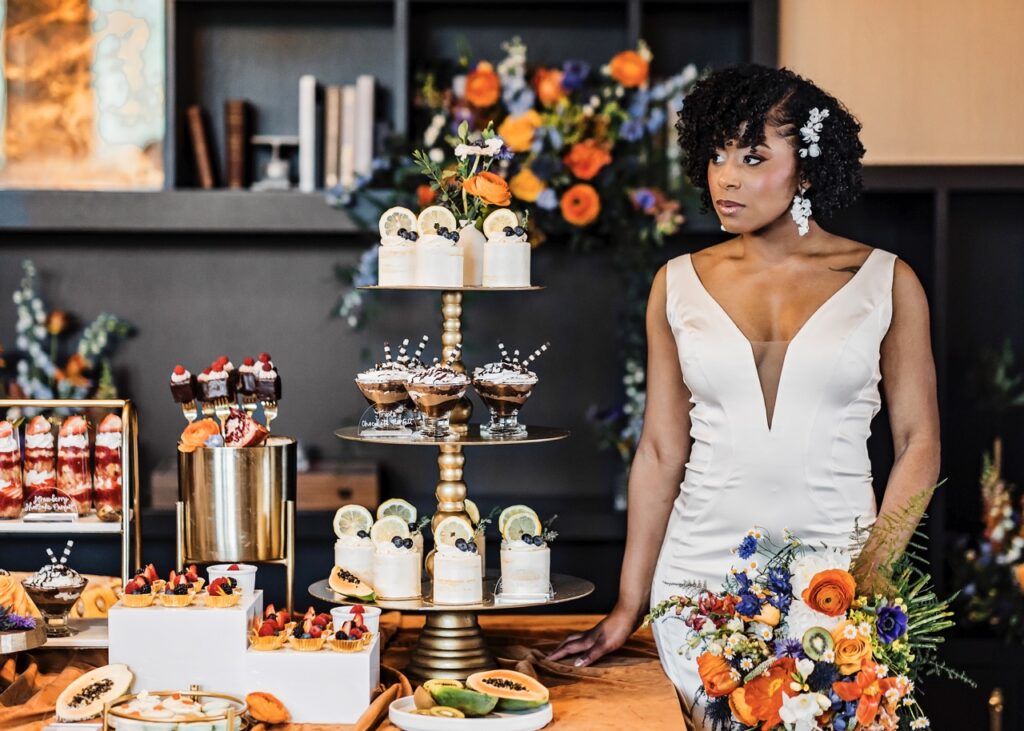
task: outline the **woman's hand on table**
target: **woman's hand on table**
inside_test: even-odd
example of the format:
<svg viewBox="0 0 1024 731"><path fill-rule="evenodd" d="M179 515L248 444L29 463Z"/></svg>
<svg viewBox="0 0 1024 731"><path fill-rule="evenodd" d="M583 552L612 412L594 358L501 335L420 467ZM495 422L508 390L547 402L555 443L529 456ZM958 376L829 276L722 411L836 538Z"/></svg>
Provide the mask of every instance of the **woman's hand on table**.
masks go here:
<svg viewBox="0 0 1024 731"><path fill-rule="evenodd" d="M577 656L573 664L576 668L588 666L605 655L620 648L632 634L639 624L634 613L622 611L615 609L589 631L570 634L546 659L554 662L573 655Z"/></svg>

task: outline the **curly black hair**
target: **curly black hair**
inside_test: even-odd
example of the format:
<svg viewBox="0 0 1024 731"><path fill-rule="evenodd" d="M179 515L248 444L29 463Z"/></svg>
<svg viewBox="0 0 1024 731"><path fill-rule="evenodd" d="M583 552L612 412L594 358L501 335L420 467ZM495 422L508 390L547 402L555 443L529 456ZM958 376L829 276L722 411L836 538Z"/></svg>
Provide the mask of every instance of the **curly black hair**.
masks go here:
<svg viewBox="0 0 1024 731"><path fill-rule="evenodd" d="M702 189L702 213L706 213L712 206L707 177L708 164L717 149L724 149L726 140L737 140L743 148L765 144L765 124L770 124L796 148L805 146L798 130L807 122L811 108L828 109L829 115L822 125L819 144L821 154L816 157L797 157L797 175L810 186L805 196L811 199L815 217L825 217L853 202L863 189L860 161L866 151L859 138L860 123L837 99L806 79L786 68L777 69L755 64L744 64L718 70L699 80L685 98L676 126L683 155L684 170L694 185ZM742 136L738 134L743 123L747 123Z"/></svg>

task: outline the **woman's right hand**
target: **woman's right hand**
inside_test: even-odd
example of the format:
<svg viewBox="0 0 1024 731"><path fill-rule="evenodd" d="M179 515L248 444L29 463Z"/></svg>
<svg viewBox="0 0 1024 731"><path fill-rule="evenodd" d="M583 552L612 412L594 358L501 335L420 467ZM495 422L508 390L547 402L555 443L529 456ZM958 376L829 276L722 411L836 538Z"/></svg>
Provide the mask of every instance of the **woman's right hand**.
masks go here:
<svg viewBox="0 0 1024 731"><path fill-rule="evenodd" d="M569 635L546 659L556 661L573 655L577 656L574 662L574 667L586 667L607 654L620 648L638 627L639 623L634 613L620 610L616 608L606 617L588 631Z"/></svg>

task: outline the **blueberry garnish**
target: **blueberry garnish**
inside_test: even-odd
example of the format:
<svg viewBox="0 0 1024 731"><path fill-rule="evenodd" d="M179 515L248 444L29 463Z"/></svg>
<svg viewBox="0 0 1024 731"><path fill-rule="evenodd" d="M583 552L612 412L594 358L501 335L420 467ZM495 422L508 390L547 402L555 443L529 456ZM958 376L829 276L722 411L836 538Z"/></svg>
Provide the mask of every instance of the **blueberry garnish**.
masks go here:
<svg viewBox="0 0 1024 731"><path fill-rule="evenodd" d="M517 226L514 230L515 235L520 236L524 235L525 233L525 229L521 226Z"/></svg>
<svg viewBox="0 0 1024 731"><path fill-rule="evenodd" d="M395 547L400 548L403 546L403 539L399 536L394 536L392 539L392 543Z"/></svg>
<svg viewBox="0 0 1024 731"><path fill-rule="evenodd" d="M524 542L531 545L533 537L531 535L527 534L523 534L521 537Z"/></svg>
<svg viewBox="0 0 1024 731"><path fill-rule="evenodd" d="M503 232L506 236L510 236L514 235L514 231L513 227L509 226L505 226L507 227L504 227Z"/></svg>
<svg viewBox="0 0 1024 731"><path fill-rule="evenodd" d="M456 547L460 548L464 547L467 543L467 541L459 536L455 542Z"/></svg>
<svg viewBox="0 0 1024 731"><path fill-rule="evenodd" d="M414 544L413 539L411 538L405 538L402 545L407 549L412 549Z"/></svg>
<svg viewBox="0 0 1024 731"><path fill-rule="evenodd" d="M408 525L409 531L414 531L416 527L416 524L412 522L408 523Z"/></svg>
<svg viewBox="0 0 1024 731"><path fill-rule="evenodd" d="M178 595L184 595L188 594L189 586L186 584L175 586L173 590L173 594Z"/></svg>
<svg viewBox="0 0 1024 731"><path fill-rule="evenodd" d="M397 234L397 235L401 237L405 237L409 232L406 228L403 227L398 229Z"/></svg>
<svg viewBox="0 0 1024 731"><path fill-rule="evenodd" d="M407 239L414 242L418 240L418 233L414 231L413 232L409 232Z"/></svg>
<svg viewBox="0 0 1024 731"><path fill-rule="evenodd" d="M468 548L471 552L476 553L477 551L477 546L476 541L472 540L468 542Z"/></svg>
<svg viewBox="0 0 1024 731"><path fill-rule="evenodd" d="M542 536L537 535L539 536L534 536L532 541L534 546L540 546L544 543Z"/></svg>
<svg viewBox="0 0 1024 731"><path fill-rule="evenodd" d="M359 530L357 533L357 537L360 538L367 538L369 537L369 533L367 531L363 530Z"/></svg>

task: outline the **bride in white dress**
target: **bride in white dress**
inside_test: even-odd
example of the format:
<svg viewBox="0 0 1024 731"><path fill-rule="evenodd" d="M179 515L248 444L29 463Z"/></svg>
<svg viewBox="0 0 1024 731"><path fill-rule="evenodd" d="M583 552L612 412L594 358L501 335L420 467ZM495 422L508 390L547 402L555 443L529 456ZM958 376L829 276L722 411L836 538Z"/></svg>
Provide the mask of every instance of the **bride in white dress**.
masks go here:
<svg viewBox="0 0 1024 731"><path fill-rule="evenodd" d="M679 583L698 581L717 591L735 559L733 548L754 524L780 537L786 527L806 541L847 547L855 524L871 526L877 517L910 514L900 530L871 532L856 567L859 589L885 591L885 562L904 547L925 506L914 498L934 486L939 469L939 421L926 296L912 269L892 253L828 233L814 221L851 202L860 192L860 125L838 101L808 81L786 70L748 66L721 70L698 83L686 99L678 125L688 173L731 236L723 243L670 260L654 278L647 311L648 360L645 426L630 473L628 529L618 600L610 614L590 631L569 636L549 658L571 658L580 667L621 646L653 604L681 591ZM669 619L654 626L662 663L696 729L711 728L694 696L700 685L695 662L680 651L687 637L684 623ZM880 382L886 397L895 455L880 512L876 508L866 441L880 404Z"/></svg>

